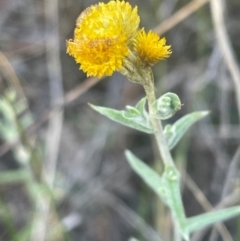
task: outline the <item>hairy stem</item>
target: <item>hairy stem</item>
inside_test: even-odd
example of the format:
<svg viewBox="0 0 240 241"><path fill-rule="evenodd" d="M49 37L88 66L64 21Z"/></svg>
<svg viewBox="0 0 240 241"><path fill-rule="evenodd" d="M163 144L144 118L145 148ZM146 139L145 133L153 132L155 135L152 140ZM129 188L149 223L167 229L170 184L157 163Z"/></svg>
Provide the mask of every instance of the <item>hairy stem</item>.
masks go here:
<svg viewBox="0 0 240 241"><path fill-rule="evenodd" d="M180 186L180 174L177 169L174 163L167 143L165 138L161 121L156 117L155 109L153 108L153 104L156 100L153 75L150 68L143 71L144 75L142 82L146 95L148 101L149 115L150 120L154 129L154 133L159 151L164 165L164 171L162 177L165 186L168 191L167 197L168 199L168 205L171 211L172 216L174 225L174 237L175 241L181 241L183 237L185 240L189 240L189 234L186 222L186 218L182 201Z"/></svg>
<svg viewBox="0 0 240 241"><path fill-rule="evenodd" d="M150 120L152 124L154 129L154 133L157 143L158 148L163 161L164 165L169 165L174 166L174 163L170 152L163 133L163 129L161 121L155 118L153 114L154 114L154 111L152 105L156 99L155 93L154 82L153 76L151 70L149 70L148 78L143 85L144 89L146 93L146 96L148 100L148 104Z"/></svg>

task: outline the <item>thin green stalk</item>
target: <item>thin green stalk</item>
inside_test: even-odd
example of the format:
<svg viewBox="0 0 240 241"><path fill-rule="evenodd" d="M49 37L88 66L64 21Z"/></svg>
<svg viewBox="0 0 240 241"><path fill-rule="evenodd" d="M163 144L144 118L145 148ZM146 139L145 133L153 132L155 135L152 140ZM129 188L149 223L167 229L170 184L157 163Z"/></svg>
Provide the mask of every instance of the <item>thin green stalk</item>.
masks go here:
<svg viewBox="0 0 240 241"><path fill-rule="evenodd" d="M174 233L174 241L182 241L182 238L177 226L175 226Z"/></svg>
<svg viewBox="0 0 240 241"><path fill-rule="evenodd" d="M148 105L149 111L150 120L154 128L155 132L156 133L154 133L157 144L158 151L160 152L160 155L162 158L164 165L169 164L174 165L173 162L172 158L165 140L163 134L163 130L161 121L153 117L153 110L152 105L156 100L154 83L154 79L151 71L149 71L149 80L145 81L148 83L144 85L143 85L146 95L148 101ZM164 204L156 202L158 203L156 204L161 206Z"/></svg>
<svg viewBox="0 0 240 241"><path fill-rule="evenodd" d="M169 191L173 193L170 195L173 201L169 207L170 207L173 217L178 216L178 220L173 221L178 223L174 226L174 237L175 241L181 241L181 237L185 235L185 239L188 239L188 235L185 231L185 215L183 205L181 200L180 185L180 179L179 181L180 176L176 167L174 163L167 143L164 136L162 124L160 120L155 117L155 113L153 108L153 104L156 100L154 84L154 79L151 70L149 69L148 73L148 77L143 85L148 101L149 112L150 120L152 124L154 129L154 133L159 151L163 161L165 168L169 168L178 176L178 180L172 182L168 180L170 187ZM182 231L181 232L178 225L180 225Z"/></svg>
<svg viewBox="0 0 240 241"><path fill-rule="evenodd" d="M156 119L153 114L154 114L154 111L152 105L156 99L155 92L154 83L154 79L151 70L149 70L149 74L148 76L149 78L143 86L146 93L146 96L148 100L148 103L150 120L152 124L155 131L155 133L154 134L157 142L158 148L164 164L167 165L175 166L170 152L167 144L164 137L162 124L160 120Z"/></svg>

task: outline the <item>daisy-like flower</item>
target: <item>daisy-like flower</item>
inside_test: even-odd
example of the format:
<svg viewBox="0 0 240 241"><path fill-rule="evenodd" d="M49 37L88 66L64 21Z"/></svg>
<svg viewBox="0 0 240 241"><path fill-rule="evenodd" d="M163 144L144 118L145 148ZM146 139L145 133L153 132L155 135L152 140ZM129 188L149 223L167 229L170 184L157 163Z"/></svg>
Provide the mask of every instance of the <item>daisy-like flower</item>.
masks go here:
<svg viewBox="0 0 240 241"><path fill-rule="evenodd" d="M164 38L160 38L157 34L150 30L147 34L144 29L141 29L138 33L136 39L134 49L137 55L144 66L152 66L156 64L160 60L167 58L171 55L172 51L171 52L171 47L170 45L166 45L166 39Z"/></svg>
<svg viewBox="0 0 240 241"><path fill-rule="evenodd" d="M75 58L75 61L80 64L80 69L87 73L87 76L98 76L99 78L105 75L110 76L115 71L119 71L122 67L124 58L128 56L135 40L139 26L140 20L137 11L137 7L132 8L130 4L124 1L111 1L107 4L101 3L89 7L81 14L77 20L76 26L74 34L74 39L67 41L67 53Z"/></svg>

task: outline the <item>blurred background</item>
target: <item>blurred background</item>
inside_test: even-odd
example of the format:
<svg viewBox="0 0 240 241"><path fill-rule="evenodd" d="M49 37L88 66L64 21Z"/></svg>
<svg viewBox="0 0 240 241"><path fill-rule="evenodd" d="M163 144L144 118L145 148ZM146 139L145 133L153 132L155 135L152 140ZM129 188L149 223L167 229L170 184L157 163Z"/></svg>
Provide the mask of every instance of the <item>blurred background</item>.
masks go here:
<svg viewBox="0 0 240 241"><path fill-rule="evenodd" d="M137 175L131 170L124 157L124 150L129 149L148 164L161 172L161 160L151 136L114 123L90 109L88 103L119 109L124 109L126 105L134 105L145 95L141 86L130 82L124 77L117 73L111 77L100 80L86 77L72 57L66 55L66 39L72 38L76 19L85 8L98 2L94 0L0 0L0 184L0 241L124 241L133 236L142 241L171 241L172 223L169 212ZM239 68L240 48L240 0L161 0L128 0L133 6L137 5L142 27L148 30L153 29L161 35L166 37L168 44L172 45L173 54L170 58L159 63L153 69L156 82L157 97L169 91L177 93L184 104L179 112L166 123L172 123L177 119L191 111L210 110L211 114L193 127L172 152L175 162L182 174L182 192L186 212L189 217L216 208L240 204L240 180L239 170L240 150L239 146L240 140L239 118L240 114L240 79ZM192 234L191 240L230 241L240 241L240 218L236 218L218 226Z"/></svg>

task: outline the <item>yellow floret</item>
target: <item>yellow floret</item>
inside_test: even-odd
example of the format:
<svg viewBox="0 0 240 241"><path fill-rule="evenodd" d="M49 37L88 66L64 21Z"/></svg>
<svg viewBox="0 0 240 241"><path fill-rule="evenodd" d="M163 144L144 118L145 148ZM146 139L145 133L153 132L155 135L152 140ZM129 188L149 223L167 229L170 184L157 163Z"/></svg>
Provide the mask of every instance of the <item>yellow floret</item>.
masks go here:
<svg viewBox="0 0 240 241"><path fill-rule="evenodd" d="M138 32L136 40L134 49L136 53L136 54L140 59L143 64L147 66L151 66L155 65L158 61L169 57L172 53L170 45L166 45L166 39L164 38L160 38L157 34L150 30L147 34L144 29L143 29Z"/></svg>

